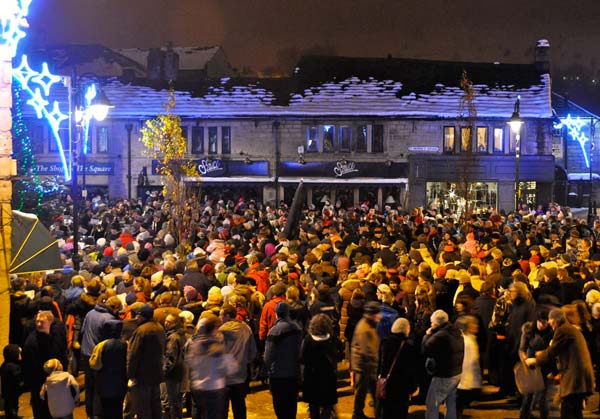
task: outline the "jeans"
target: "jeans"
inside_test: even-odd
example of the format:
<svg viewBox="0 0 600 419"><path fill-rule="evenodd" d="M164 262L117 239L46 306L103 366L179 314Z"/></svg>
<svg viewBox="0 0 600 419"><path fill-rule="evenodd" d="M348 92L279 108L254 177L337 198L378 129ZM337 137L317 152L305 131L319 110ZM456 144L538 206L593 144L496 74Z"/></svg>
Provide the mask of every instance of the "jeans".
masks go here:
<svg viewBox="0 0 600 419"><path fill-rule="evenodd" d="M137 413L137 419L162 419L162 414L159 384L140 384L138 383L130 389L132 412L135 416Z"/></svg>
<svg viewBox="0 0 600 419"><path fill-rule="evenodd" d="M166 379L165 383L166 393L166 410L168 414L167 418L174 419L182 419L182 408L181 385L181 380Z"/></svg>
<svg viewBox="0 0 600 419"><path fill-rule="evenodd" d="M289 378L270 378L270 388L272 396L274 409L278 419L295 419L297 414L298 396L299 389L298 378L296 377Z"/></svg>
<svg viewBox="0 0 600 419"><path fill-rule="evenodd" d="M371 394L373 400L376 400L375 394L376 382L376 376L368 373L358 372L354 372L354 398L353 417L359 418L364 417L364 409L367 393Z"/></svg>
<svg viewBox="0 0 600 419"><path fill-rule="evenodd" d="M439 419L439 407L444 401L446 405L446 412L445 419L457 419L456 406L456 394L461 375L460 374L455 376L446 378L438 377L433 376L426 398L426 410L425 419Z"/></svg>
<svg viewBox="0 0 600 419"><path fill-rule="evenodd" d="M192 395L195 406L194 412L192 416L193 419L226 419L227 415L227 410L225 409L226 389L221 389L217 390L192 390Z"/></svg>
<svg viewBox="0 0 600 419"><path fill-rule="evenodd" d="M247 413L245 400L248 390L248 385L245 381L244 383L235 384L231 384L227 386L228 391L227 396L227 401L226 406L228 406L230 400L234 419L247 419Z"/></svg>
<svg viewBox="0 0 600 419"><path fill-rule="evenodd" d="M542 390L535 393L524 394L523 397L521 409L521 418L527 418L531 417L531 413L535 405L539 403L539 410L541 419L547 419L548 417L547 394L548 384L546 381L546 387Z"/></svg>

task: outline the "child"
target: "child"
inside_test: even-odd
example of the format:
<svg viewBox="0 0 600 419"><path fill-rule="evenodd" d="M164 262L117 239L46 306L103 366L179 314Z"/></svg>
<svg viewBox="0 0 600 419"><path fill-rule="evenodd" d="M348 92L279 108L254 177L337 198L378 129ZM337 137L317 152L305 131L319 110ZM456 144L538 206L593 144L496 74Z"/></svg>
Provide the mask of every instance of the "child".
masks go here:
<svg viewBox="0 0 600 419"><path fill-rule="evenodd" d="M48 405L50 413L54 419L73 419L73 412L76 402L79 398L79 387L75 378L67 372L64 372L61 362L54 358L47 361L44 365L44 369L48 376L40 392L41 399L48 398Z"/></svg>
<svg viewBox="0 0 600 419"><path fill-rule="evenodd" d="M8 344L3 350L4 362L0 368L0 372L2 395L4 401L5 419L18 419L18 402L19 396L24 392L24 386L23 377L20 364L20 358L21 350L19 346L15 344Z"/></svg>

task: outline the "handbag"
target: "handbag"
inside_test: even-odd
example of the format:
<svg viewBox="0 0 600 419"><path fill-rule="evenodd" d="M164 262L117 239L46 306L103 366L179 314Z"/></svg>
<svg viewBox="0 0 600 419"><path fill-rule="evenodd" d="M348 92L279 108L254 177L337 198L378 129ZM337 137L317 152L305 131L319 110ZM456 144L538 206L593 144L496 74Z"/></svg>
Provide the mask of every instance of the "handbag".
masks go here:
<svg viewBox="0 0 600 419"><path fill-rule="evenodd" d="M544 379L540 368L538 367L531 368L525 365L521 361L515 365L514 370L515 382L520 393L523 394L531 394L543 390L545 387Z"/></svg>
<svg viewBox="0 0 600 419"><path fill-rule="evenodd" d="M393 370L399 355L404 345L405 341L402 341L398 350L395 356L388 372L385 377L378 375L376 383L376 388L375 395L377 399L386 399L387 395L386 394L386 390L387 382L389 378L391 373Z"/></svg>

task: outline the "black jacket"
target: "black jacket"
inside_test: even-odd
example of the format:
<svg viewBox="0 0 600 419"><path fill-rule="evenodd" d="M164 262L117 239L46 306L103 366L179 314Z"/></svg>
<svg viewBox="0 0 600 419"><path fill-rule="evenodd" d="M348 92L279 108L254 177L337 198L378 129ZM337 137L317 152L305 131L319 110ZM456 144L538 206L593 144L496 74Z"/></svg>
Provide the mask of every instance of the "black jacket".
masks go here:
<svg viewBox="0 0 600 419"><path fill-rule="evenodd" d="M96 372L96 389L101 398L107 398L124 397L127 391L126 360L127 362L127 344L123 341L119 339L110 339L103 345L101 358L102 362L102 368Z"/></svg>
<svg viewBox="0 0 600 419"><path fill-rule="evenodd" d="M424 335L422 343L422 351L424 356L435 359L435 370L433 375L437 377L447 378L459 375L462 371L462 366L464 354L464 341L460 331L450 323L446 323L433 331L431 335Z"/></svg>
<svg viewBox="0 0 600 419"><path fill-rule="evenodd" d="M385 377L390 371L394 358L398 352L400 346L404 341L404 344L398 355L398 358L391 373L386 386L387 399L395 399L404 400L417 389L419 366L419 355L412 341L407 339L404 335L398 334L392 334L381 341L379 360L378 375Z"/></svg>

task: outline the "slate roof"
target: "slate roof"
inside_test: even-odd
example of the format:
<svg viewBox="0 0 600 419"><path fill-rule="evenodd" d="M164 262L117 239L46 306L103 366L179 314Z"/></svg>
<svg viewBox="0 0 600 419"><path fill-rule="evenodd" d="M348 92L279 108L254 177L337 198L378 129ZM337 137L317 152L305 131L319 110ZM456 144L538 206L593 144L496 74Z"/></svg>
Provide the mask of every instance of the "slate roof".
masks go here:
<svg viewBox="0 0 600 419"><path fill-rule="evenodd" d="M533 65L445 62L399 59L382 59L331 57L305 57L299 63L292 77L276 79L227 78L194 82L180 82L175 84L177 104L174 111L183 118L212 118L276 116L285 117L375 117L454 118L466 114L460 82L464 68L474 85L475 95L474 101L478 118L510 118L518 94L521 98L521 117L526 118L552 118L549 74L538 73ZM164 112L163 106L167 98L167 86L163 84L150 85L145 82L123 83L117 79L110 79L102 88L115 107L111 112L111 118L148 118Z"/></svg>

